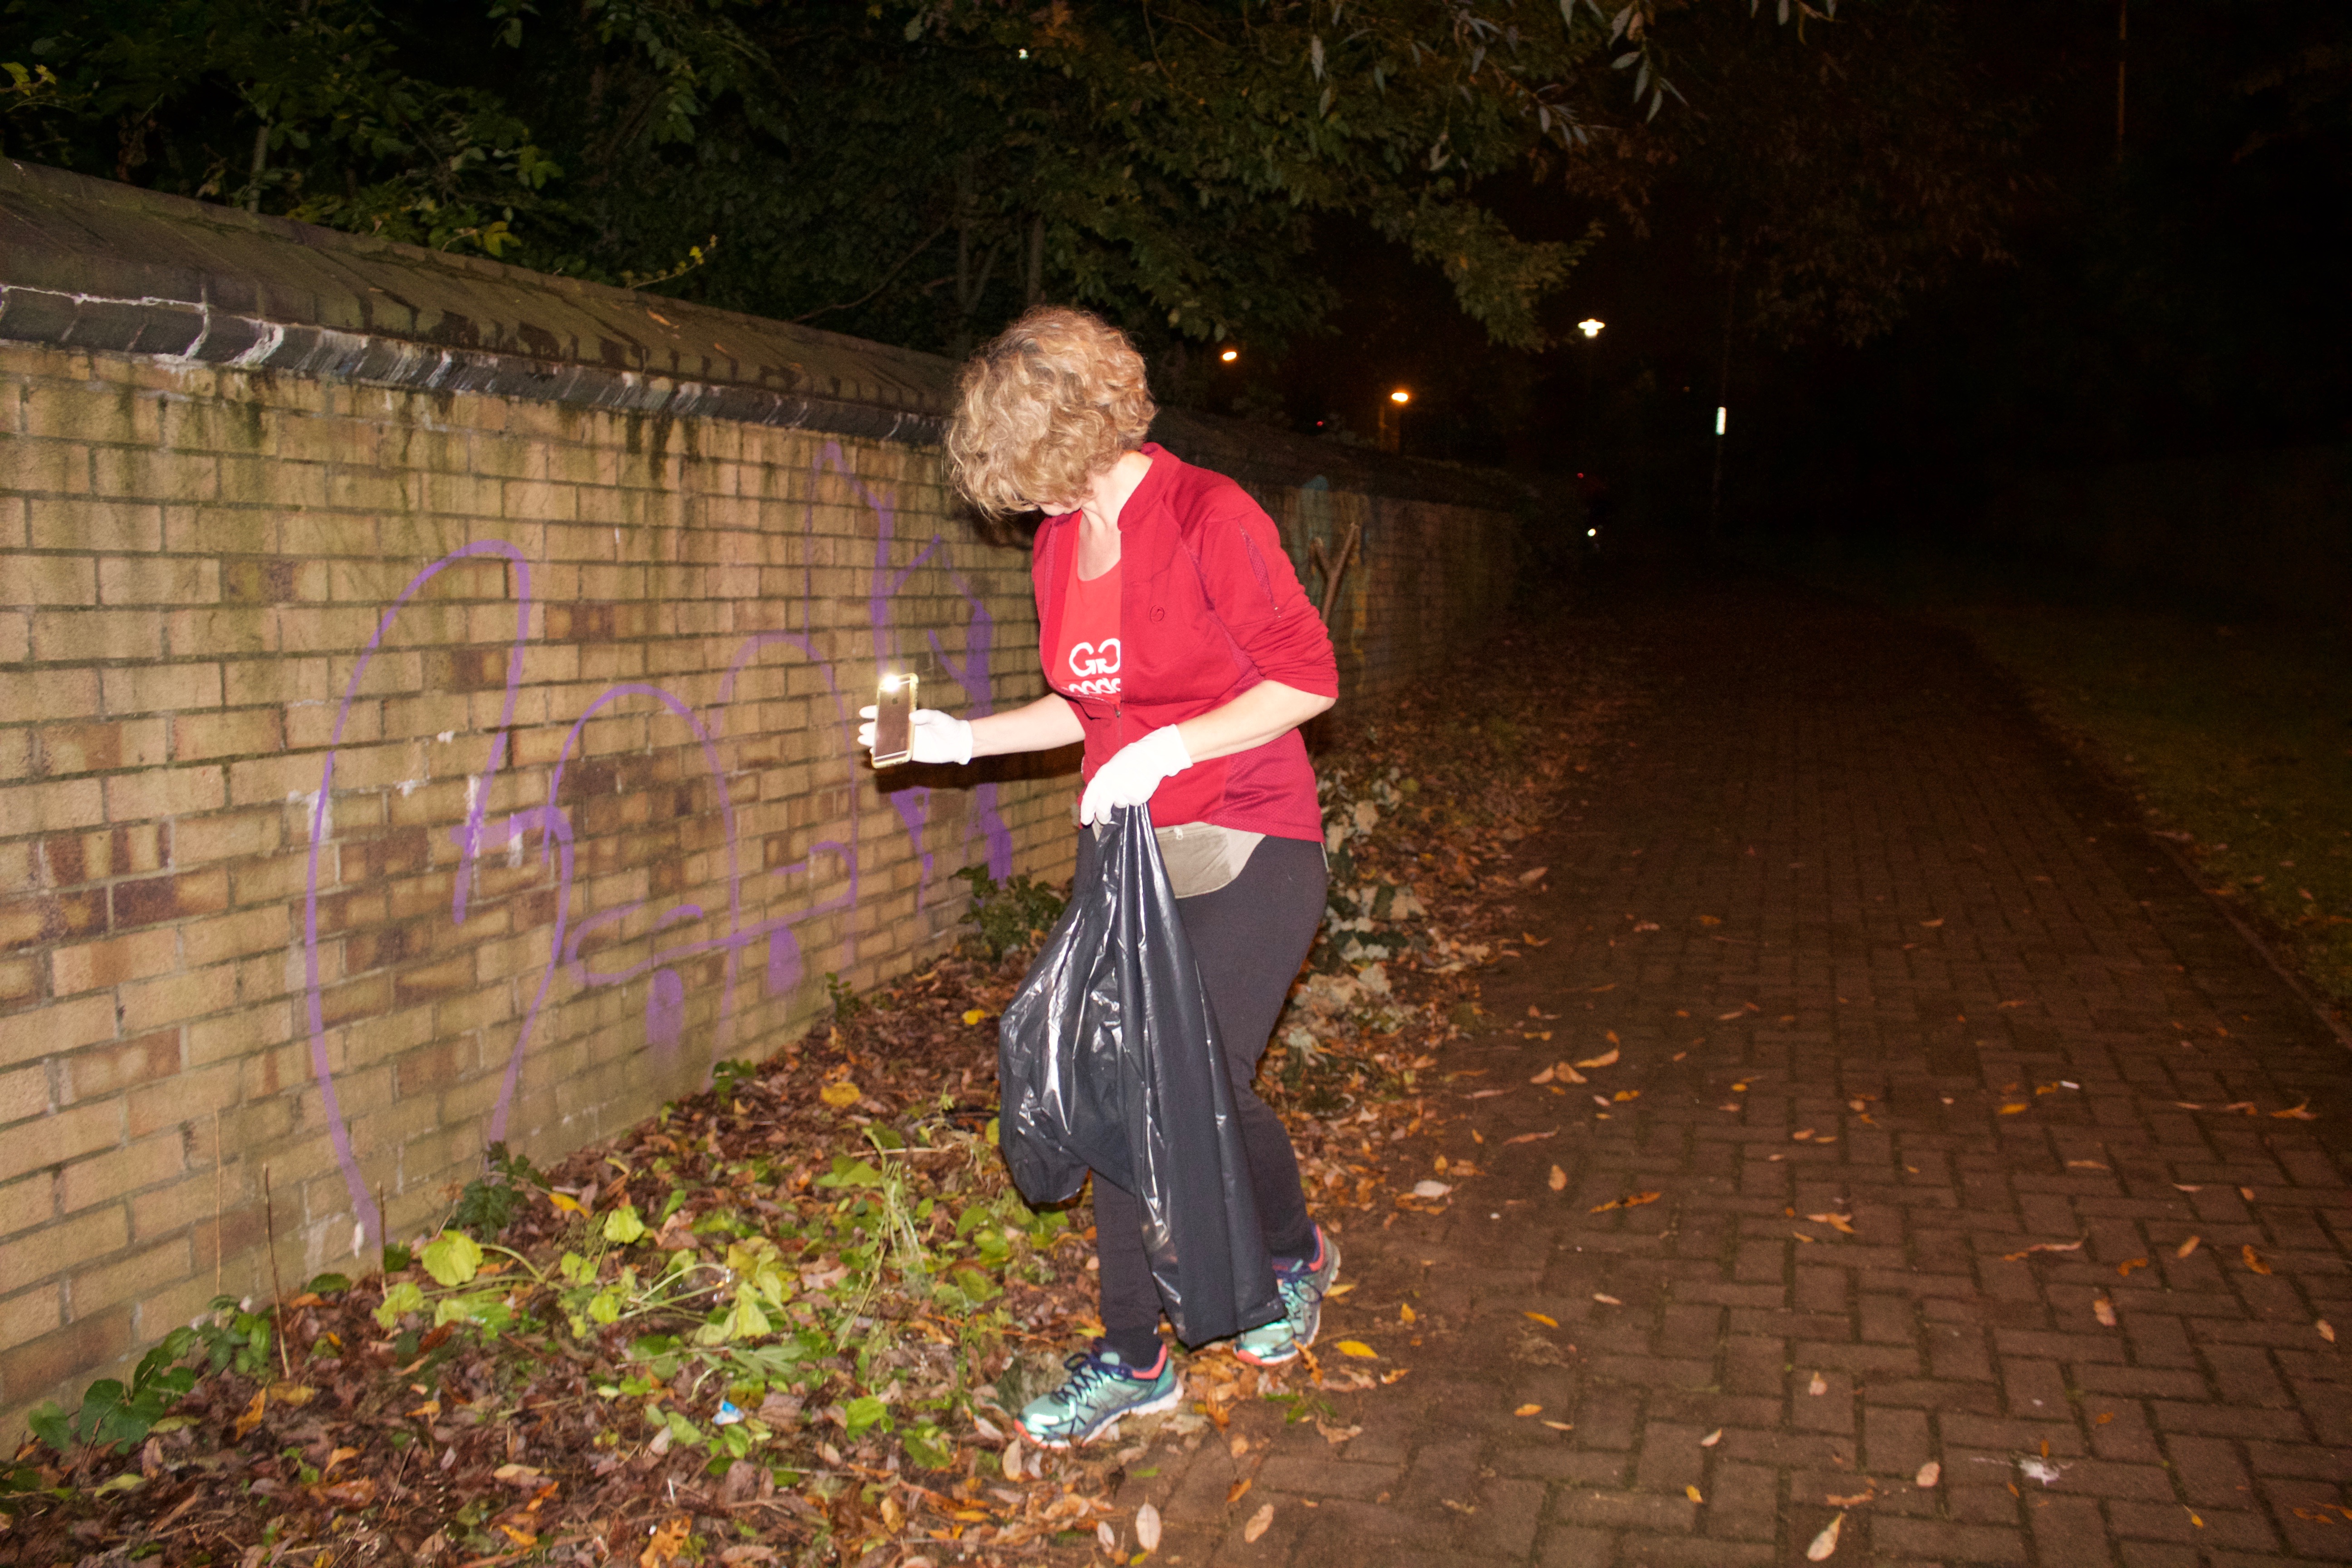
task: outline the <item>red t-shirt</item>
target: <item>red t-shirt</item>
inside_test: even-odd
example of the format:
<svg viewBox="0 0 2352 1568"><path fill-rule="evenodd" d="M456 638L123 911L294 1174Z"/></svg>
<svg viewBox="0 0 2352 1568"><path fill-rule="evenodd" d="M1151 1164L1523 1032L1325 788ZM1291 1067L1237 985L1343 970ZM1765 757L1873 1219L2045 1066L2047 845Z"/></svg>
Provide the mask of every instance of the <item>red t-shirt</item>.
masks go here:
<svg viewBox="0 0 2352 1568"><path fill-rule="evenodd" d="M1118 563L1101 576L1090 581L1079 577L1074 549L1067 583L1067 596L1055 655L1049 670L1051 686L1066 697L1117 702L1121 691L1120 574Z"/></svg>
<svg viewBox="0 0 2352 1568"><path fill-rule="evenodd" d="M1161 727L1197 717L1268 679L1323 697L1338 695L1336 661L1325 626L1300 586L1271 519L1233 480L1185 463L1152 443L1141 448L1152 465L1120 514L1121 563L1097 584L1079 584L1072 569L1081 519L1075 513L1047 519L1033 548L1033 574L1049 682L1067 699L1085 729L1084 776L1088 779L1118 749ZM1164 781L1151 801L1151 818L1160 826L1197 821L1277 837L1321 841L1323 834L1315 775L1299 732L1294 731L1247 752L1198 763ZM1089 663L1102 658L1103 623L1090 635L1069 625L1078 611L1072 590L1095 585L1115 594L1118 614L1107 629L1119 640L1116 696L1077 695L1072 686L1107 676L1070 674L1069 655L1079 642L1090 644Z"/></svg>

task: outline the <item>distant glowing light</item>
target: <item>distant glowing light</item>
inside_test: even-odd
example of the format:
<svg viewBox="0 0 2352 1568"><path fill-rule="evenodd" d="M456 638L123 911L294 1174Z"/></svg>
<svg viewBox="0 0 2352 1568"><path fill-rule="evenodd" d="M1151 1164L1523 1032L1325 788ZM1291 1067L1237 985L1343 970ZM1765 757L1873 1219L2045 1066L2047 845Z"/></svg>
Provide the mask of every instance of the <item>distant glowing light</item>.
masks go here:
<svg viewBox="0 0 2352 1568"><path fill-rule="evenodd" d="M1408 390L1400 388L1391 392L1389 395L1391 402L1397 405L1402 405L1408 404L1412 395Z"/></svg>
<svg viewBox="0 0 2352 1568"><path fill-rule="evenodd" d="M1599 531L1597 527L1588 528L1587 534L1588 538L1597 538Z"/></svg>
<svg viewBox="0 0 2352 1568"><path fill-rule="evenodd" d="M1578 329L1587 340L1595 339L1604 330L1606 323L1596 318L1588 318L1577 323Z"/></svg>
<svg viewBox="0 0 2352 1568"><path fill-rule="evenodd" d="M1220 359L1224 363L1233 363L1238 359L1238 351L1229 347L1221 353Z"/></svg>
<svg viewBox="0 0 2352 1568"><path fill-rule="evenodd" d="M1727 420L1727 409L1720 405L1716 411L1715 433L1719 437L1726 435Z"/></svg>

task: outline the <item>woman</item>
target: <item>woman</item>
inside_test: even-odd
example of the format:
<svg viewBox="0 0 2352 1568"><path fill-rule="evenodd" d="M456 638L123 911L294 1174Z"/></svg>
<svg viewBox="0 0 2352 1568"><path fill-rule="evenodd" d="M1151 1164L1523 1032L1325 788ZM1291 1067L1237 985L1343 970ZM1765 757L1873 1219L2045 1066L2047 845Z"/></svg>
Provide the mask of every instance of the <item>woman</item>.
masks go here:
<svg viewBox="0 0 2352 1568"><path fill-rule="evenodd" d="M967 721L929 710L914 715L913 759L934 763L1084 743L1081 825L1105 820L1115 808L1150 803L1184 923L1226 1050L1255 1199L1286 1314L1240 1335L1235 1353L1260 1366L1289 1362L1313 1342L1339 1251L1310 1219L1287 1131L1249 1086L1323 914L1327 876L1316 782L1297 728L1337 700L1336 665L1328 634L1293 573L1272 522L1234 481L1189 465L1143 438L1155 414L1140 358L1119 331L1083 310L1041 307L1024 315L964 367L946 447L959 489L991 516L1037 509L1048 514L1034 543L1033 574L1049 693L1024 708ZM1021 1430L1040 1446L1064 1449L1108 1433L1123 1416L1173 1408L1180 1392L1145 1249L1139 1200L1097 1175L1093 1185L1103 1336L1066 1362L1068 1379L1020 1413ZM1093 835L1080 832L1081 875L1089 871Z"/></svg>

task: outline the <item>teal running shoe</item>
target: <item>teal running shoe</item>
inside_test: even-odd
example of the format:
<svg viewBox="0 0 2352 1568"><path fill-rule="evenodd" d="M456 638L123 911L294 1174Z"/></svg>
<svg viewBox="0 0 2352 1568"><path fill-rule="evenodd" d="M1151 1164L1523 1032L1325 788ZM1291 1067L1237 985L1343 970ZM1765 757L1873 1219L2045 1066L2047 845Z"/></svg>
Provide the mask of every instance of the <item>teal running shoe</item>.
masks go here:
<svg viewBox="0 0 2352 1568"><path fill-rule="evenodd" d="M1236 1339L1234 1352L1238 1360L1259 1366L1280 1365L1297 1358L1303 1348L1312 1345L1319 1330L1321 1303L1337 1278L1339 1265L1339 1248L1317 1226L1317 1251L1311 1258L1276 1266L1276 1279L1287 1315L1244 1332Z"/></svg>
<svg viewBox="0 0 2352 1568"><path fill-rule="evenodd" d="M1021 1433L1041 1447L1066 1450L1112 1434L1122 1418L1168 1411L1178 1405L1182 1391L1170 1351L1163 1345L1156 1371L1139 1375L1123 1362L1118 1352L1095 1342L1087 1350L1068 1356L1064 1363L1070 1375L1058 1390L1033 1400L1014 1422Z"/></svg>

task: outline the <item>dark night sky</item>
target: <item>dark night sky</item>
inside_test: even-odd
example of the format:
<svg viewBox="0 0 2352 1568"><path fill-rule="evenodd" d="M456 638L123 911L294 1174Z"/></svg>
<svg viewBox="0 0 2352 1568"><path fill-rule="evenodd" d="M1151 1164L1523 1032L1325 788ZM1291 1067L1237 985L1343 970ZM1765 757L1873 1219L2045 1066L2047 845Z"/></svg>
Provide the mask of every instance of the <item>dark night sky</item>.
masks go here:
<svg viewBox="0 0 2352 1568"><path fill-rule="evenodd" d="M1921 529L1967 517L2009 475L2036 468L2331 440L2352 437L2352 268L2343 261L2352 235L2352 28L2336 0L2228 0L2196 5L2137 0L2130 19L2125 157L2116 159L2116 0L1997 1L1969 9L1969 43L1985 67L1987 89L2026 100L2033 126L2013 169L2021 189L2004 265L1967 264L1887 334L1858 349L1829 342L1735 345L1726 496L1748 529ZM1330 335L1292 345L1277 377L1286 413L1301 429L1333 413L1369 435L1376 400L1396 384L1414 389L1406 449L1437 457L1556 470L1590 469L1668 526L1685 526L1702 500L1715 402L1722 282L1697 263L1691 195L1668 179L1657 193L1645 237L1616 220L1559 301L1562 326L1590 313L1610 323L1596 344L1575 339L1537 356L1495 351L1451 309L1444 285L1370 237L1334 224L1324 232L1349 300ZM2335 67L2302 79L2316 100L2300 121L2284 92L2247 91L2250 78L2333 47ZM1517 214L1528 230L1572 237L1599 209L1544 192ZM1225 395L1268 374L1247 353L1216 382Z"/></svg>

